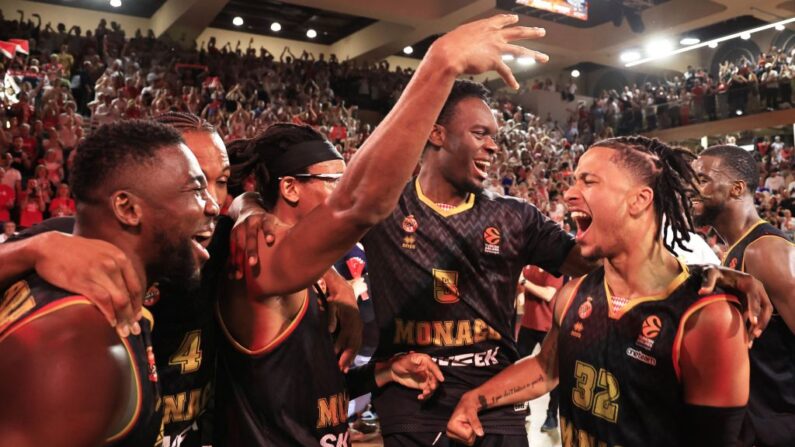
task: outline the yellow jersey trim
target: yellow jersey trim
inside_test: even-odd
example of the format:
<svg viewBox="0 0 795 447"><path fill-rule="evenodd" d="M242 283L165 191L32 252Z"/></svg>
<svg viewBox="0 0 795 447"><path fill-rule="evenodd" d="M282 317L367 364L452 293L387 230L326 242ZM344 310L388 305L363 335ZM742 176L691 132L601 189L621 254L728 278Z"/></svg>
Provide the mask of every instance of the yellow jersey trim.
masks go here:
<svg viewBox="0 0 795 447"><path fill-rule="evenodd" d="M780 237L779 235L771 234L761 236L750 243L745 247L743 254L743 260L740 271L746 272L745 265L746 260L745 253L751 246L757 242L762 239L769 238L774 238L782 240L789 244L791 246L795 247L795 243L785 238Z"/></svg>
<svg viewBox="0 0 795 447"><path fill-rule="evenodd" d="M617 320L633 308L642 303L654 301L661 301L667 299L669 295L686 281L689 277L690 273L683 261L678 258L676 258L682 270L669 284L663 292L659 294L631 299L619 312L613 312L613 296L607 281L607 276L604 277L604 287L607 299L608 309L608 314L609 318Z"/></svg>
<svg viewBox="0 0 795 447"><path fill-rule="evenodd" d="M439 206L433 201L423 194L418 177L415 180L415 186L417 195L420 201L429 207L438 214L446 218L466 211L474 207L475 199L475 195L470 193L460 205L448 210Z"/></svg>
<svg viewBox="0 0 795 447"><path fill-rule="evenodd" d="M573 288L572 292L568 297L566 302L561 312L558 324L559 327L562 327L566 314L570 307L580 288L580 287L584 280L588 276L587 274L578 279L577 283ZM554 315L554 309L553 312Z"/></svg>
<svg viewBox="0 0 795 447"><path fill-rule="evenodd" d="M219 325L226 338L237 351L247 355L262 355L274 349L291 335L303 319L308 309L309 303L309 294L305 289L303 302L299 311L290 323L287 328L278 335L271 341L262 347L250 349L244 346L236 340L229 330L223 319L220 307L219 300L216 300L216 312L218 319Z"/></svg>
<svg viewBox="0 0 795 447"><path fill-rule="evenodd" d="M741 242L754 230L760 225L766 223L766 221L761 219L753 225L746 231L743 234L738 240L727 249L722 260L721 261L721 265L725 265L726 260L733 249Z"/></svg>

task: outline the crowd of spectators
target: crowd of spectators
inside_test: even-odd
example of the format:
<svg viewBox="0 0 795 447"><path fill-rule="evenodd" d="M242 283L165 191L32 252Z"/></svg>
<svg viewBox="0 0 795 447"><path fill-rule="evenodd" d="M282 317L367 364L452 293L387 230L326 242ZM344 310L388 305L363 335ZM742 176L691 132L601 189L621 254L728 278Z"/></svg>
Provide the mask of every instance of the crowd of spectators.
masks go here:
<svg viewBox="0 0 795 447"><path fill-rule="evenodd" d="M5 234L37 223L49 216L73 215L76 209L68 187L68 169L73 151L83 136L97 125L121 119L144 118L172 110L196 113L214 124L227 143L253 136L275 122L286 121L309 124L324 132L348 159L371 133L371 125L361 121L359 108L384 112L392 106L412 74L411 69L391 68L387 62L364 64L304 52L296 57L288 47L277 57L265 49L227 45L217 48L214 38L189 51L139 31L129 39L118 24L102 21L94 31L46 25L42 28L40 20L5 20L0 12L0 40L17 38L29 40L29 52L0 60L0 78L3 82L0 112L0 222L8 222L3 229ZM487 188L528 200L571 232L574 225L566 217L563 193L573 180L573 169L587 146L596 140L643 129L674 125L696 119L716 119L716 98L723 92L731 92L730 104L741 104L744 110L765 106L776 108L789 102L789 55L764 55L754 69L749 63L723 66L718 83L702 70L688 70L682 80L675 79L671 85L644 88L626 87L622 93L605 93L589 107L579 102L565 125L526 112L505 96L494 100L493 107L501 128L497 140L502 149L491 169ZM758 203L764 217L792 234L795 230L795 183L792 149L778 139L759 141L755 148L763 167ZM734 79L752 77L766 102L738 98ZM575 98L576 83L556 84L549 79L531 83L528 88L558 91L566 101ZM767 87L774 71L777 97ZM688 108L687 121L681 119L684 106Z"/></svg>

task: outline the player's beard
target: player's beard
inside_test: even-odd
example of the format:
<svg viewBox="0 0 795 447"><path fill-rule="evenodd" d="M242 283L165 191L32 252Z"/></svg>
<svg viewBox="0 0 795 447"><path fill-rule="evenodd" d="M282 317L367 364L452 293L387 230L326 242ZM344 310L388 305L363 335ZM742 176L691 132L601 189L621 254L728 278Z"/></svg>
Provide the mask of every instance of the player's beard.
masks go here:
<svg viewBox="0 0 795 447"><path fill-rule="evenodd" d="M181 239L170 237L167 231L157 231L154 238L158 246L157 259L151 269L154 280L161 284L164 289L177 290L189 293L199 289L201 282L200 270L195 257L192 241L188 238Z"/></svg>
<svg viewBox="0 0 795 447"><path fill-rule="evenodd" d="M723 204L717 205L710 205L705 202L701 202L701 214L697 214L693 213L693 220L696 227L713 226L722 212L724 208Z"/></svg>

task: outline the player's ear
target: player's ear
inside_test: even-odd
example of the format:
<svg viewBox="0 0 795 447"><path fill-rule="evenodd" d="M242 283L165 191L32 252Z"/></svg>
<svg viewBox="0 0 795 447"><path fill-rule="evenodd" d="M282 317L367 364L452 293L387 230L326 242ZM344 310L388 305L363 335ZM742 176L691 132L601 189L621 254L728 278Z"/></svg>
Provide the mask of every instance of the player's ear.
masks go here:
<svg viewBox="0 0 795 447"><path fill-rule="evenodd" d="M110 202L111 208L117 220L125 226L136 227L140 225L143 212L140 202L140 198L128 191L123 190L114 192L111 197Z"/></svg>
<svg viewBox="0 0 795 447"><path fill-rule="evenodd" d="M446 138L446 129L441 124L435 123L429 136L428 141L429 144L437 148L442 146Z"/></svg>
<svg viewBox="0 0 795 447"><path fill-rule="evenodd" d="M648 207L653 207L654 193L651 187L643 186L634 191L633 195L630 197L628 210L631 216L637 216L643 213Z"/></svg>
<svg viewBox="0 0 795 447"><path fill-rule="evenodd" d="M280 180L279 187L281 198L291 206L297 206L299 200L300 182L295 177L289 176L285 176Z"/></svg>
<svg viewBox="0 0 795 447"><path fill-rule="evenodd" d="M747 189L747 184L742 180L736 180L732 182L731 188L729 192L731 198L736 199L741 198Z"/></svg>

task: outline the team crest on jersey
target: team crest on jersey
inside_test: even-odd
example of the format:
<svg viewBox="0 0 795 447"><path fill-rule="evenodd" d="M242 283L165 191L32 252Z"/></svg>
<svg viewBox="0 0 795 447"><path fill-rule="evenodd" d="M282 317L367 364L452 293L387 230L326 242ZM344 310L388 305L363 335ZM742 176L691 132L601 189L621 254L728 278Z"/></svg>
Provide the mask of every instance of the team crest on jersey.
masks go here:
<svg viewBox="0 0 795 447"><path fill-rule="evenodd" d="M733 257L730 262L728 266L731 269L736 269L736 267L738 263L738 259L737 257Z"/></svg>
<svg viewBox="0 0 795 447"><path fill-rule="evenodd" d="M404 218L402 225L402 229L407 233L415 233L418 228L418 223L416 219L413 215L409 215Z"/></svg>
<svg viewBox="0 0 795 447"><path fill-rule="evenodd" d="M501 235L500 231L497 227L491 226L484 230L484 251L489 254L500 254L500 249Z"/></svg>
<svg viewBox="0 0 795 447"><path fill-rule="evenodd" d="M584 303L582 303L578 309L578 315L580 319L586 319L592 314L593 307L591 303L593 299L589 295Z"/></svg>
<svg viewBox="0 0 795 447"><path fill-rule="evenodd" d="M459 273L455 271L450 271L438 269L433 269L434 285L434 297L437 302L445 304L450 304L458 302L460 294L457 284Z"/></svg>
<svg viewBox="0 0 795 447"><path fill-rule="evenodd" d="M636 344L648 350L652 350L656 338L660 333L662 325L661 319L655 315L651 315L646 318L642 324L641 332L636 340Z"/></svg>

